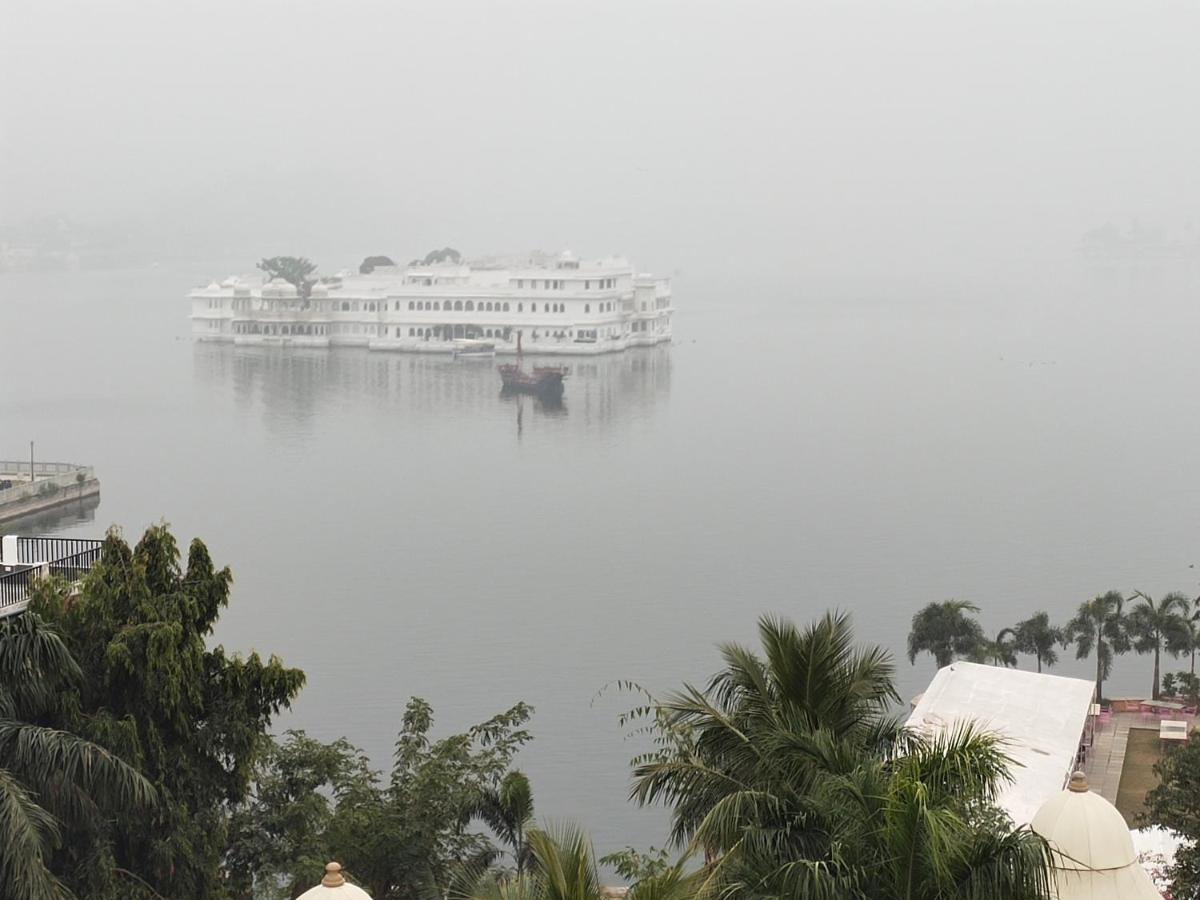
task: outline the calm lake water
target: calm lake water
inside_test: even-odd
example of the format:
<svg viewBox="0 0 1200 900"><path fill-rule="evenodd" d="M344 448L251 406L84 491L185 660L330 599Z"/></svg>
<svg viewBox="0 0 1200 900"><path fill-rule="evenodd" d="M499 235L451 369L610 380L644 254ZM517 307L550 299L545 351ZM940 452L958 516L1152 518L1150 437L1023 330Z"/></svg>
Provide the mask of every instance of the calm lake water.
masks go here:
<svg viewBox="0 0 1200 900"><path fill-rule="evenodd" d="M1178 265L1095 268L1068 260L940 297L827 297L787 287L678 280L675 345L568 363L572 369L561 411L501 397L492 364L351 350L295 351L192 344L184 292L229 267L0 276L0 456L22 458L35 438L39 458L92 463L103 484L100 504L36 527L90 537L116 522L134 539L145 525L165 518L183 541L197 534L235 574L234 596L216 637L228 647L277 654L309 675L295 711L278 723L330 738L345 734L385 767L406 699L415 693L433 702L441 731L462 728L523 698L535 706L535 741L522 757L542 815L581 821L601 850L662 842L664 816L628 805L628 758L635 750L615 721L630 698L595 695L611 679L635 679L659 690L707 677L717 664L716 641L753 640L756 616L769 611L803 621L833 606L852 611L861 638L896 650L899 685L906 696L924 688L934 664L901 657L909 619L926 601L958 596L978 603L989 632L1043 608L1062 621L1080 601L1108 588L1200 592L1200 352L1200 278ZM1111 694L1148 690L1151 661L1131 656L1118 662ZM1056 671L1087 676L1091 665L1068 660Z"/></svg>

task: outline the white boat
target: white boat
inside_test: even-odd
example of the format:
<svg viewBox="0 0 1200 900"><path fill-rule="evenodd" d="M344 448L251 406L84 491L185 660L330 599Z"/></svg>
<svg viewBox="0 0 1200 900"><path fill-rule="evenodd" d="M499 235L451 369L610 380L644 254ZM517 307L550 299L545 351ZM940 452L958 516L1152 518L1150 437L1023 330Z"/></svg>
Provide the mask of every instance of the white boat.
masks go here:
<svg viewBox="0 0 1200 900"><path fill-rule="evenodd" d="M323 278L301 294L295 285L276 279L264 282L260 274L230 277L190 292L193 336L199 340L251 345L286 344L293 347L360 346L375 350L439 353L454 352L459 340L491 342L495 354L546 354L601 354L671 341L673 305L670 281L640 272L625 258L580 259L567 251L557 255L533 254L515 259L488 259L376 266L366 272L347 271Z"/></svg>
<svg viewBox="0 0 1200 900"><path fill-rule="evenodd" d="M483 340L458 338L452 341L452 354L455 359L494 358L496 354L496 348L493 342Z"/></svg>

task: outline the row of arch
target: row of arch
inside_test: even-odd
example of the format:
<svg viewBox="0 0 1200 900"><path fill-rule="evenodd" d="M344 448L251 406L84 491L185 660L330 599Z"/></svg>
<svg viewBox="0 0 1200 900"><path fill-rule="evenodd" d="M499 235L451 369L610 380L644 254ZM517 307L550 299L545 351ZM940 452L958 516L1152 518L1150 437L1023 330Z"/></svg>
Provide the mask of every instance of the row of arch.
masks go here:
<svg viewBox="0 0 1200 900"><path fill-rule="evenodd" d="M477 304L471 300L445 301L444 305L439 301L408 301L407 306L409 311L511 312L510 302L481 301ZM565 303L542 303L542 312L551 313L566 313ZM597 312L611 312L615 308L612 302L597 303ZM516 303L516 312L524 313L524 302ZM539 312L537 303L531 303L529 312L534 313ZM584 304L584 314L591 314L591 303ZM395 302L395 310L400 311L400 301ZM372 310L375 304L371 304Z"/></svg>
<svg viewBox="0 0 1200 900"><path fill-rule="evenodd" d="M408 336L427 339L434 338L484 338L508 341L512 341L511 329L487 328L459 325L441 325L429 327L408 327ZM399 338L404 336L404 329L398 326L395 330L395 336Z"/></svg>

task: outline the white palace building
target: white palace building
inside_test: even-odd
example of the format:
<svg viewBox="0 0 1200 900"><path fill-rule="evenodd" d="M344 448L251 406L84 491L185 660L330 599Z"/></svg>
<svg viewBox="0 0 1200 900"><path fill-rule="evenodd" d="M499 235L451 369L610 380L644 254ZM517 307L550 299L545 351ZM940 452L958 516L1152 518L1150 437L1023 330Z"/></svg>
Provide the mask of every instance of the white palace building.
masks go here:
<svg viewBox="0 0 1200 900"><path fill-rule="evenodd" d="M514 261L448 262L377 267L367 274L344 272L316 283L305 300L288 281L232 278L190 292L193 335L198 339L249 345L286 345L302 347L364 346L374 350L448 352L457 338L491 341L499 353L515 353L519 345L527 353L598 354L671 340L672 297L669 281L636 272L627 260L617 257L581 261L568 251L555 257L540 254Z"/></svg>

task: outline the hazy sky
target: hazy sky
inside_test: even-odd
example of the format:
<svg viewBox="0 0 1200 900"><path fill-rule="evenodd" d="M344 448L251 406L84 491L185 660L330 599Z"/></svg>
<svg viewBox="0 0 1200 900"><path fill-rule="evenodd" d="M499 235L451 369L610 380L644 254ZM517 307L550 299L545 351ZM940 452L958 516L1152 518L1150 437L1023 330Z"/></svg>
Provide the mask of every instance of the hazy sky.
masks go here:
<svg viewBox="0 0 1200 900"><path fill-rule="evenodd" d="M1200 3L894 2L777 3L533 2L88 2L5 0L0 33L0 221L53 211L87 221L138 220L182 242L253 258L268 252L302 252L342 264L369 252L411 254L448 243L472 253L569 245L586 253L621 251L658 268L710 271L732 259L775 266L936 267L957 261L1070 251L1084 228L1133 217L1180 226L1198 211L1200 150Z"/></svg>

